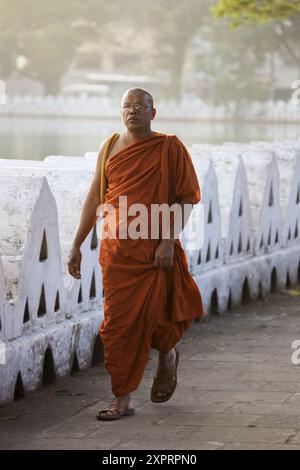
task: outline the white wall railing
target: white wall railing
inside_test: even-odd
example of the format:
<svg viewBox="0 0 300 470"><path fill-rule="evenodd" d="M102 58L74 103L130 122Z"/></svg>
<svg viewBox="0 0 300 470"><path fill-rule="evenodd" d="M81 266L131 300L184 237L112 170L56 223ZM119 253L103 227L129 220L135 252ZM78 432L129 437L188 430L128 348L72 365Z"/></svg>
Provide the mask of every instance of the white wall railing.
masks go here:
<svg viewBox="0 0 300 470"><path fill-rule="evenodd" d="M5 364L0 362L0 403L9 402L25 393L66 374L77 368L85 368L94 363L98 363L102 355L98 334L99 325L103 317L102 283L99 262L99 241L93 229L82 246L82 279L76 280L67 273L67 257L77 226L82 205L94 172L97 153L90 153L84 157L48 157L43 161L0 160L0 254L0 329L1 359L5 348ZM187 252L190 270L199 286L207 313L224 312L229 308L251 298L263 297L276 289L300 282L300 141L286 141L277 143L226 144L219 146L195 145L190 149L200 183L204 208L204 245L201 251Z"/></svg>
<svg viewBox="0 0 300 470"><path fill-rule="evenodd" d="M224 121L242 118L255 121L292 123L300 122L300 105L292 101L292 92L291 99L287 101L272 101L247 103L243 108L239 107L233 102L226 105L213 106L198 98L184 98L179 104L174 101L158 101L159 119L175 120L188 119L195 119L211 121ZM119 102L110 98L84 95L78 96L52 95L39 96L23 95L7 95L4 103L0 107L0 115L7 116L13 115L18 116L72 117L104 118L108 119L119 118Z"/></svg>

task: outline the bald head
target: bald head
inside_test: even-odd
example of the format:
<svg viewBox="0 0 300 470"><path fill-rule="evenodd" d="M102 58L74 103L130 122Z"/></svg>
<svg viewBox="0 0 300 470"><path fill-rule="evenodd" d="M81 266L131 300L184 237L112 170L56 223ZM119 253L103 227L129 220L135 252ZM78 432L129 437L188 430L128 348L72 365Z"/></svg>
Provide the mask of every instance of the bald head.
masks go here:
<svg viewBox="0 0 300 470"><path fill-rule="evenodd" d="M147 101L149 105L154 106L154 102L153 98L151 94L145 90L141 88L131 88L127 90L122 97L121 102L121 104L129 98L127 97L134 95L141 96Z"/></svg>
<svg viewBox="0 0 300 470"><path fill-rule="evenodd" d="M121 114L123 122L129 132L142 135L146 135L151 133L151 122L154 118L156 114L156 110L153 103L153 98L151 94L142 88L129 88L124 94L121 101Z"/></svg>

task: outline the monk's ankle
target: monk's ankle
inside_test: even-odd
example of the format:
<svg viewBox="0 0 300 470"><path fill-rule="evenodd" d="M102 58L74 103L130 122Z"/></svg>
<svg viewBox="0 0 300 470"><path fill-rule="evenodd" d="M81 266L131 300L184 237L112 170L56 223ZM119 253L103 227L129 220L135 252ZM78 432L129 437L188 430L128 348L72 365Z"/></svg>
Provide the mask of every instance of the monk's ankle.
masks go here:
<svg viewBox="0 0 300 470"><path fill-rule="evenodd" d="M116 400L121 401L130 402L131 398L130 394L126 394L128 395L120 396L116 397Z"/></svg>
<svg viewBox="0 0 300 470"><path fill-rule="evenodd" d="M159 352L159 367L166 369L174 367L176 354L174 348L173 348L167 353Z"/></svg>

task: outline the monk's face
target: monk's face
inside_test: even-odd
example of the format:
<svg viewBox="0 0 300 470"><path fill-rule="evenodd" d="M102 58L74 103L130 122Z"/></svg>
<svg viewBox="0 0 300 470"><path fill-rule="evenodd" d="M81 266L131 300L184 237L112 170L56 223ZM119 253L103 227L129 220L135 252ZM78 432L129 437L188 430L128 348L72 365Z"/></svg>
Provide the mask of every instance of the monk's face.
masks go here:
<svg viewBox="0 0 300 470"><path fill-rule="evenodd" d="M151 125L151 120L155 118L156 111L149 96L145 94L137 92L130 92L124 96L121 103L121 113L124 124L129 131L141 131L145 130L150 129Z"/></svg>

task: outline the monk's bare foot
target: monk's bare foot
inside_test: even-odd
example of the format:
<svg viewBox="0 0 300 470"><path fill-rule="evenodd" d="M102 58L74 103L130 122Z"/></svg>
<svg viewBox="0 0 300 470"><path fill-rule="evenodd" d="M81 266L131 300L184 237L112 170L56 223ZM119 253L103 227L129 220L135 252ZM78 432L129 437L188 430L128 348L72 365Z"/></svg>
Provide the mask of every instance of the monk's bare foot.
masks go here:
<svg viewBox="0 0 300 470"><path fill-rule="evenodd" d="M120 397L116 397L113 401L109 406L110 410L108 410L101 412L101 415L106 416L112 416L117 415L119 414L117 410L118 410L122 415L127 408L133 408L132 401L130 394Z"/></svg>
<svg viewBox="0 0 300 470"><path fill-rule="evenodd" d="M164 371L175 367L176 361L176 353L174 347L173 349L167 353L165 353L159 352L159 362L157 372L157 376L162 375ZM169 389L163 390L163 388L159 391L155 391L155 395L160 398L164 398L169 393Z"/></svg>

